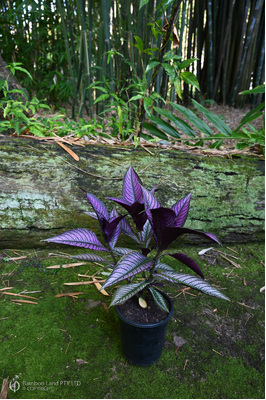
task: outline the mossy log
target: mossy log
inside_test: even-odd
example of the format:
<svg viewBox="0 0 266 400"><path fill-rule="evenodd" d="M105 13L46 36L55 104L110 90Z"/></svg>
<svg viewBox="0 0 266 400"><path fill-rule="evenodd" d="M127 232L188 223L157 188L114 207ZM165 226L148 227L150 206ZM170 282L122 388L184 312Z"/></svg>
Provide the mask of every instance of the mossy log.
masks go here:
<svg viewBox="0 0 266 400"><path fill-rule="evenodd" d="M122 179L127 168L132 164L148 189L157 188L156 195L164 206L169 207L181 198L192 192L190 212L185 227L216 233L223 243L232 243L264 240L264 161L254 157L244 157L231 159L196 155L187 152L165 149L152 149L153 155L141 148L133 148L102 145L73 146L72 149L81 159L77 162L55 143L49 144L30 139L3 137L0 141L0 175L1 179L0 226L0 247L5 248L38 247L49 244L40 240L73 228L86 227L100 234L97 222L83 212L90 210L85 194L80 188L94 194L103 200L108 196L121 197ZM111 209L111 202L107 201Z"/></svg>

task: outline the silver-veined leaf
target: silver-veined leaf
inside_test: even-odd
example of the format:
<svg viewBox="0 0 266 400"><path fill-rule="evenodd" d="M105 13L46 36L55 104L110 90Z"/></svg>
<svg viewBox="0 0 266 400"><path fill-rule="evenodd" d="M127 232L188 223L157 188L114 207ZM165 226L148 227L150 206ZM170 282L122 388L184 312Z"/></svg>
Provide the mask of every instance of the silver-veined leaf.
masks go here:
<svg viewBox="0 0 266 400"><path fill-rule="evenodd" d="M163 274L154 274L154 278L161 278L169 281L175 283L183 284L192 288L200 291L211 296L217 297L226 300L230 301L228 297L223 294L203 279L187 274L176 273L168 271L164 271Z"/></svg>
<svg viewBox="0 0 266 400"><path fill-rule="evenodd" d="M167 271L176 272L173 268L168 265L164 263L158 262L156 265L155 269L160 271Z"/></svg>
<svg viewBox="0 0 266 400"><path fill-rule="evenodd" d="M115 292L110 305L113 306L118 305L123 303L135 295L146 287L149 283L145 281L144 281L140 283L134 283L120 286Z"/></svg>
<svg viewBox="0 0 266 400"><path fill-rule="evenodd" d="M138 273L144 271L152 266L153 261L136 251L132 251L124 256L118 263L116 267L110 276L106 281L102 287L105 288L116 283L134 276Z"/></svg>
<svg viewBox="0 0 266 400"><path fill-rule="evenodd" d="M163 310L164 311L169 312L169 310L166 303L164 298L161 294L160 292L159 292L155 289L151 287L149 287L149 289L155 301L159 308Z"/></svg>
<svg viewBox="0 0 266 400"><path fill-rule="evenodd" d="M191 194L188 195L177 202L173 205L171 209L175 212L177 218L176 219L176 226L178 227L182 227L186 221L189 210L189 206L191 197Z"/></svg>
<svg viewBox="0 0 266 400"><path fill-rule="evenodd" d="M132 249L127 248L115 247L114 249L113 247L113 252L117 255L122 256L133 251Z"/></svg>
<svg viewBox="0 0 266 400"><path fill-rule="evenodd" d="M108 251L99 241L95 233L87 229L82 228L78 228L70 231L65 232L59 235L52 238L46 239L46 241L51 242L70 245L79 247L83 247L88 248L92 250L99 251Z"/></svg>
<svg viewBox="0 0 266 400"><path fill-rule="evenodd" d="M124 200L130 204L132 204L138 201L141 201L142 197L142 192L141 185L142 183L138 175L134 170L132 166L130 166L127 171L124 177L123 183L122 194L123 200Z"/></svg>
<svg viewBox="0 0 266 400"><path fill-rule="evenodd" d="M94 254L87 253L85 254L80 254L73 256L71 256L71 258L79 260L89 261L94 262L105 263L110 264L110 262L102 257Z"/></svg>
<svg viewBox="0 0 266 400"><path fill-rule="evenodd" d="M87 196L88 200L99 218L105 218L108 222L109 218L109 215L106 207L102 201L98 199L95 195L88 193L87 192Z"/></svg>

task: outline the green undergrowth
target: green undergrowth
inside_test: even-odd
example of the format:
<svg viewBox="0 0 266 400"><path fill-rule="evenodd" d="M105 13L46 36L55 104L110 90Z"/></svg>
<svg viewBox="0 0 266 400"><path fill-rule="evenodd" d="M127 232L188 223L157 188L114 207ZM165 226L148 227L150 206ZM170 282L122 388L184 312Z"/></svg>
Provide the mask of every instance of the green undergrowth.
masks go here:
<svg viewBox="0 0 266 400"><path fill-rule="evenodd" d="M58 249L17 251L11 250L2 251L0 261L1 289L8 287L7 292L25 294L36 299L6 295L0 290L0 383L5 378L15 385L8 392L8 398L175 398L264 398L264 293L261 289L264 285L264 244L244 244L207 252L202 257L197 254L203 247L186 246L182 251L197 260L207 280L228 296L231 302L209 297L183 287L176 289L170 285L164 288L174 301L174 314L169 323L162 356L153 366L143 368L129 364L121 353L118 319L113 308L108 308L111 297L102 295L94 285L67 286L63 283L92 280L78 275L92 275L105 279L100 266L89 264L68 268L62 266L77 261L61 257ZM61 293L82 292L79 296L55 297ZM173 260L171 264L177 269L190 272ZM76 254L81 250L64 248L64 252ZM14 300L24 299L38 304L18 303ZM59 269L48 269L47 266L62 265ZM187 342L179 346L181 338Z"/></svg>

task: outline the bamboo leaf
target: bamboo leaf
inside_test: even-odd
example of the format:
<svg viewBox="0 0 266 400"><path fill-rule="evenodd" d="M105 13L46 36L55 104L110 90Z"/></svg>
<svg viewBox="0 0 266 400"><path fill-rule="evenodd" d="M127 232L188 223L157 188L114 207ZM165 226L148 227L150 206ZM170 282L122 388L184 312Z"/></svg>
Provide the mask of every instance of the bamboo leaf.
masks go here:
<svg viewBox="0 0 266 400"><path fill-rule="evenodd" d="M199 83L197 77L192 73L188 71L184 71L180 73L180 76L186 83L195 87L200 91Z"/></svg>
<svg viewBox="0 0 266 400"><path fill-rule="evenodd" d="M168 140L167 134L166 136L164 132L163 132L153 125L149 123L145 122L143 124L143 128L148 130L151 134L163 140Z"/></svg>
<svg viewBox="0 0 266 400"><path fill-rule="evenodd" d="M208 136L212 136L212 131L208 125L206 123L196 116L196 114L187 108L173 102L170 102L171 106L172 106L178 111L182 114L201 132Z"/></svg>
<svg viewBox="0 0 266 400"><path fill-rule="evenodd" d="M215 114L211 112L201 105L196 101L192 99L192 102L195 108L196 108L205 115L206 118L211 122L212 122L216 129L220 131L223 134L229 136L233 133L232 132L228 125L224 123L222 119L218 116Z"/></svg>
<svg viewBox="0 0 266 400"><path fill-rule="evenodd" d="M159 114L167 118L177 126L177 128L181 130L182 132L191 137L195 137L195 135L196 135L194 131L186 122L175 116L172 112L156 107L154 107L154 111Z"/></svg>
<svg viewBox="0 0 266 400"><path fill-rule="evenodd" d="M164 132L168 134L173 137L178 138L180 138L180 136L179 134L170 124L158 117L156 117L152 115L150 115L149 118L152 122L159 126L160 128L164 130Z"/></svg>
<svg viewBox="0 0 266 400"><path fill-rule="evenodd" d="M140 0L140 2L139 9L140 9L150 1L148 0Z"/></svg>

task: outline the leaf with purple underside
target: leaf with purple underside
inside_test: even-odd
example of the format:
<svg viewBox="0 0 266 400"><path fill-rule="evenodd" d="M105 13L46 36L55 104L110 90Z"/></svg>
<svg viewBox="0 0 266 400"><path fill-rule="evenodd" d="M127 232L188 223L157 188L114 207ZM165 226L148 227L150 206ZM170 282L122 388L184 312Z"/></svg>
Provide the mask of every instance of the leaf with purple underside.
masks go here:
<svg viewBox="0 0 266 400"><path fill-rule="evenodd" d="M59 235L52 238L46 239L46 241L51 242L70 245L79 247L83 247L88 248L92 250L99 251L108 251L99 241L95 233L93 232L83 228L78 228L80 229L76 229L69 231L65 232Z"/></svg>
<svg viewBox="0 0 266 400"><path fill-rule="evenodd" d="M180 227L182 227L186 221L189 210L189 206L191 195L190 193L189 195L183 198L172 206L172 210L175 212L176 216L176 222L175 226Z"/></svg>
<svg viewBox="0 0 266 400"><path fill-rule="evenodd" d="M126 173L124 177L122 192L123 201L124 200L131 204L142 201L141 200L143 195L142 194L141 181L138 175L134 170L132 166L130 166Z"/></svg>
<svg viewBox="0 0 266 400"><path fill-rule="evenodd" d="M184 234L193 234L203 236L214 241L219 244L221 243L219 241L215 234L210 233L206 233L199 231L191 229L180 227L166 227L164 230L164 236L163 234L160 250L166 250L169 245L172 242Z"/></svg>
<svg viewBox="0 0 266 400"><path fill-rule="evenodd" d="M179 253L175 253L173 254L167 254L170 256L176 259L187 266L199 275L204 279L203 273L197 263L192 259L186 255L184 254Z"/></svg>
<svg viewBox="0 0 266 400"><path fill-rule="evenodd" d="M131 216L132 216L133 220L136 225L138 230L141 231L147 219L147 216L145 212L144 204L137 202L132 203L134 204L130 204L126 201L121 199L115 198L110 198L108 197L109 200L112 200L116 202L126 209Z"/></svg>
<svg viewBox="0 0 266 400"><path fill-rule="evenodd" d="M109 243L111 249L113 249L115 246L120 235L121 231L121 220L120 222L115 229L113 233L113 235Z"/></svg>
<svg viewBox="0 0 266 400"><path fill-rule="evenodd" d="M145 281L144 282L136 283L132 283L127 285L123 285L118 288L114 294L112 301L110 305L113 306L124 303L125 302L132 297L141 291L147 286L149 285L149 283Z"/></svg>
<svg viewBox="0 0 266 400"><path fill-rule="evenodd" d="M150 222L154 232L154 236L155 236L158 248L162 250L166 249L168 246L173 240L171 235L166 236L165 233L165 229L170 226L171 227L175 227L175 220L176 216L174 211L168 208L159 207L159 208L149 210L150 212L151 218Z"/></svg>
<svg viewBox="0 0 266 400"><path fill-rule="evenodd" d="M118 216L110 222L109 222L104 219L100 223L102 231L108 243L110 243L111 240L117 227L120 222L124 217L125 216ZM115 233L119 235L120 232L116 231L118 232Z"/></svg>
<svg viewBox="0 0 266 400"><path fill-rule="evenodd" d="M138 273L144 271L152 266L152 260L144 256L140 253L136 251L132 251L131 253L125 255L118 263L116 267L112 273L107 279L103 286L105 288L111 285L115 284L120 281L134 276Z"/></svg>
<svg viewBox="0 0 266 400"><path fill-rule="evenodd" d="M109 218L109 215L106 207L102 201L100 200L95 196L89 193L87 193L87 196L88 200L96 213L99 220L103 219L104 217L108 222Z"/></svg>
<svg viewBox="0 0 266 400"><path fill-rule="evenodd" d="M176 273L168 271L164 271L163 274L154 274L154 278L158 278L167 280L174 283L180 283L200 291L211 296L217 297L226 300L230 301L228 297L223 294L218 290L209 284L209 283L202 279L188 274L184 274Z"/></svg>

